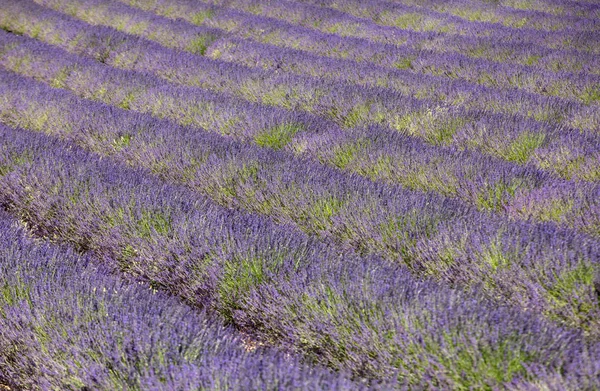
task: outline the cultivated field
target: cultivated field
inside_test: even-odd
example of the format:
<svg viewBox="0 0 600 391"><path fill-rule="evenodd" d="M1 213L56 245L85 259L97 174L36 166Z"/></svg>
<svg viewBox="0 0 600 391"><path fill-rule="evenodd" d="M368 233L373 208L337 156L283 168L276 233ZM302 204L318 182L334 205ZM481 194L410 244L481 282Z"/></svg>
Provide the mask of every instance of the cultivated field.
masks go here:
<svg viewBox="0 0 600 391"><path fill-rule="evenodd" d="M348 389L475 390L600 390L600 3L586 0L0 0L0 390L344 390Z"/></svg>

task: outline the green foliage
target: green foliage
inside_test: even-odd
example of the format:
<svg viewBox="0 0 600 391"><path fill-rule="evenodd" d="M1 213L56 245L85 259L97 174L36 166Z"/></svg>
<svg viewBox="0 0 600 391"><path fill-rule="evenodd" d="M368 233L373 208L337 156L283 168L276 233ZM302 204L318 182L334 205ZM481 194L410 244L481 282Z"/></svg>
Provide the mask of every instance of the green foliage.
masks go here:
<svg viewBox="0 0 600 391"><path fill-rule="evenodd" d="M306 213L306 217L316 230L326 231L329 227L331 223L331 217L335 215L343 206L344 202L332 196L324 198L318 199L310 208Z"/></svg>
<svg viewBox="0 0 600 391"><path fill-rule="evenodd" d="M548 298L554 305L559 308L571 305L580 314L582 318L589 318L589 313L598 303L593 301L585 300L590 297L588 293L594 290L594 285L595 275L599 272L593 265L582 262L572 269L555 276L556 280L547 290Z"/></svg>
<svg viewBox="0 0 600 391"><path fill-rule="evenodd" d="M510 257L506 256L502 250L501 245L499 241L493 241L490 245L485 248L481 255L481 259L488 265L489 265L494 272L499 269L503 269L510 266L511 262Z"/></svg>
<svg viewBox="0 0 600 391"><path fill-rule="evenodd" d="M140 217L137 221L137 231L141 237L148 239L156 232L158 235L165 236L169 235L172 230L171 219L168 212L161 210L152 211L150 210L143 210Z"/></svg>
<svg viewBox="0 0 600 391"><path fill-rule="evenodd" d="M541 56L537 55L531 55L527 57L525 61L525 64L530 66L538 63Z"/></svg>
<svg viewBox="0 0 600 391"><path fill-rule="evenodd" d="M212 10L205 10L196 13L191 16L190 19L191 22L196 25L202 25L206 20L211 18L214 16L215 12Z"/></svg>
<svg viewBox="0 0 600 391"><path fill-rule="evenodd" d="M135 99L136 95L132 90L131 92L127 93L125 97L118 103L118 107L119 107L126 110L130 110L131 108L131 102L132 104Z"/></svg>
<svg viewBox="0 0 600 391"><path fill-rule="evenodd" d="M172 231L172 226L170 213L167 209L156 210L140 209L139 214L135 213L136 205L133 198L127 207L122 207L114 208L111 214L107 213L103 215L105 221L109 227L114 227L122 225L127 225L133 228L133 234L145 239L150 239L155 233L161 236L168 236ZM132 248L123 250L127 252L135 252L135 249Z"/></svg>
<svg viewBox="0 0 600 391"><path fill-rule="evenodd" d="M148 29L148 23L143 21L134 24L128 29L128 33L135 35L141 35L142 33Z"/></svg>
<svg viewBox="0 0 600 391"><path fill-rule="evenodd" d="M334 147L333 153L333 157L331 161L332 164L341 169L346 168L356 157L357 153L365 148L369 144L369 140L360 140L344 144L339 144Z"/></svg>
<svg viewBox="0 0 600 391"><path fill-rule="evenodd" d="M394 66L399 69L411 69L413 68L412 63L414 59L409 57L405 57L394 63Z"/></svg>
<svg viewBox="0 0 600 391"><path fill-rule="evenodd" d="M116 151L120 151L124 148L129 146L132 138L132 136L128 134L126 134L118 137L113 140L113 147Z"/></svg>
<svg viewBox="0 0 600 391"><path fill-rule="evenodd" d="M385 180L390 179L393 175L393 164L391 156L379 156L374 164L370 166L366 167L362 167L357 171L363 175L365 175L374 180L380 179L380 178Z"/></svg>
<svg viewBox="0 0 600 391"><path fill-rule="evenodd" d="M258 146L271 148L277 150L281 149L287 145L292 140L296 133L303 130L303 126L301 124L291 123L284 123L271 128L268 130L255 136L254 140Z"/></svg>
<svg viewBox="0 0 600 391"><path fill-rule="evenodd" d="M206 189L213 196L223 204L227 205L240 196L244 196L244 193L238 194L241 186L248 182L258 182L259 164L255 162L251 162L249 163L243 163L241 166L235 165L228 167L225 176L224 183L213 189Z"/></svg>
<svg viewBox="0 0 600 391"><path fill-rule="evenodd" d="M365 121L369 116L371 104L367 103L359 104L353 107L345 117L343 121L343 126L349 128L357 126L361 122Z"/></svg>
<svg viewBox="0 0 600 391"><path fill-rule="evenodd" d="M337 168L343 169L354 159L355 155L358 150L358 146L353 143L349 143L351 144L347 144L336 146L332 162Z"/></svg>
<svg viewBox="0 0 600 391"><path fill-rule="evenodd" d="M406 13L396 17L394 21L394 25L402 29L415 29L418 25L422 23L423 18L420 14L414 13Z"/></svg>
<svg viewBox="0 0 600 391"><path fill-rule="evenodd" d="M64 67L54 76L55 77L51 80L50 85L55 88L65 88L65 82L70 73L70 68L68 67Z"/></svg>
<svg viewBox="0 0 600 391"><path fill-rule="evenodd" d="M281 106L287 109L292 109L295 101L298 95L295 91L285 84L276 84L269 87L260 81L253 80L249 80L241 86L240 91L243 97L252 101L257 101L270 106Z"/></svg>
<svg viewBox="0 0 600 391"><path fill-rule="evenodd" d="M400 256L407 266L411 267L413 262L413 253L414 247L417 243L416 236L431 237L437 230L438 222L428 215L417 210L413 210L403 215L390 217L386 222L380 224L377 229L381 236L381 244L393 250L395 256Z"/></svg>
<svg viewBox="0 0 600 391"><path fill-rule="evenodd" d="M192 53L202 55L206 53L208 47L214 39L214 37L208 34L204 34L196 37L190 41L186 47L186 50Z"/></svg>
<svg viewBox="0 0 600 391"><path fill-rule="evenodd" d="M397 117L392 124L393 127L412 136L422 137L428 142L435 145L446 145L451 142L457 130L467 122L462 118L453 118L449 116L447 109L440 108L438 109L429 109L423 112L417 112L409 113L403 116Z"/></svg>
<svg viewBox="0 0 600 391"><path fill-rule="evenodd" d="M284 259L283 254L279 254L270 259L274 262L267 264L264 258L254 256L244 257L237 257L224 263L223 275L218 286L218 294L222 308L221 311L227 320L233 320L233 311L242 308L242 304L243 296L248 293L254 288L266 282L269 273L276 273Z"/></svg>
<svg viewBox="0 0 600 391"><path fill-rule="evenodd" d="M596 102L600 102L600 87L596 86L592 86L585 89L584 90L580 96L580 98L584 103L588 105Z"/></svg>
<svg viewBox="0 0 600 391"><path fill-rule="evenodd" d="M526 185L525 180L520 178L514 178L508 183L500 181L490 186L486 186L477 196L475 201L477 206L480 210L501 211L508 199L513 197L518 189Z"/></svg>
<svg viewBox="0 0 600 391"><path fill-rule="evenodd" d="M82 201L83 197L89 196L89 181L80 181L76 183L73 183L70 187L70 193L68 197L71 204L75 205Z"/></svg>
<svg viewBox="0 0 600 391"><path fill-rule="evenodd" d="M571 211L573 207L573 200L568 200L554 199L550 201L550 205L545 207L536 216L539 220L544 221L553 221L560 222L563 216Z"/></svg>
<svg viewBox="0 0 600 391"><path fill-rule="evenodd" d="M508 149L504 152L502 157L509 161L512 161L521 164L527 163L532 153L544 143L545 139L545 134L537 133L523 132L509 145Z"/></svg>
<svg viewBox="0 0 600 391"><path fill-rule="evenodd" d="M496 345L488 345L478 346L479 357L475 358L474 354L467 346L468 342L457 336L464 333L459 330L450 330L441 332L441 338L437 339L433 336L427 337L420 343L412 343L403 347L401 354L405 357L410 357L410 360L400 358L397 362L397 366L405 366L407 362L411 362L413 366L407 369L416 375L427 371L432 361L427 357L435 357L436 365L452 383L452 390L470 390L475 387L479 390L494 390L492 384L497 383L501 384L509 381L526 370L524 364L534 359L531 355L515 348L517 336L507 336L500 339ZM414 319L413 324L419 324L420 320Z"/></svg>
<svg viewBox="0 0 600 391"><path fill-rule="evenodd" d="M22 118L23 121L21 125L22 127L36 131L43 131L47 128L47 124L50 117L52 110L39 106L30 103L28 115L26 118Z"/></svg>
<svg viewBox="0 0 600 391"><path fill-rule="evenodd" d="M26 301L32 307L31 294L31 286L23 281L18 271L16 271L17 276L16 279L16 283L9 284L5 283L0 287L0 312L2 309L2 307L9 306L14 306L18 304L22 301Z"/></svg>
<svg viewBox="0 0 600 391"><path fill-rule="evenodd" d="M13 170L17 167L28 163L33 160L33 155L31 151L27 150L19 154L15 153L11 153L8 159L5 160L6 163L0 164L0 177L4 176Z"/></svg>
<svg viewBox="0 0 600 391"><path fill-rule="evenodd" d="M121 250L121 257L125 260L129 260L136 257L137 255L137 251L132 245L128 244Z"/></svg>
<svg viewBox="0 0 600 391"><path fill-rule="evenodd" d="M517 349L509 338L501 340L497 345L478 346L481 359L475 360L472 353L463 345L453 342L452 336L444 331L445 345L445 352L440 351L441 360L455 382L456 389L461 390L471 389L473 384L490 384L489 380L493 380L500 384L510 381L525 370L524 364L533 358L526 353ZM487 389L492 390L491 385Z"/></svg>

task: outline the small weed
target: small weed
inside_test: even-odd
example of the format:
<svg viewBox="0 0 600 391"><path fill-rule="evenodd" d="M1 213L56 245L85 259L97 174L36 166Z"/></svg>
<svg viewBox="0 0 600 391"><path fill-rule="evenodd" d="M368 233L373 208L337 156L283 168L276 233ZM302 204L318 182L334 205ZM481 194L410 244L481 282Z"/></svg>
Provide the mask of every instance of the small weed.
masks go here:
<svg viewBox="0 0 600 391"><path fill-rule="evenodd" d="M402 15L395 18L394 25L402 29L415 29L418 25L422 23L423 17L416 13L407 13Z"/></svg>
<svg viewBox="0 0 600 391"><path fill-rule="evenodd" d="M131 135L127 134L118 137L113 140L113 147L116 151L120 151L124 148L129 146L131 141Z"/></svg>
<svg viewBox="0 0 600 391"><path fill-rule="evenodd" d="M525 64L530 66L534 65L538 63L541 56L537 55L529 55L525 60Z"/></svg>
<svg viewBox="0 0 600 391"><path fill-rule="evenodd" d="M191 22L196 25L202 25L206 20L211 18L214 16L215 12L212 10L205 10L196 13L191 16L190 19Z"/></svg>
<svg viewBox="0 0 600 391"><path fill-rule="evenodd" d="M194 54L205 55L209 45L214 41L214 36L207 34L201 35L191 40L187 46L186 45L186 50Z"/></svg>
<svg viewBox="0 0 600 391"><path fill-rule="evenodd" d="M363 121L368 118L370 111L371 104L367 103L363 104L359 104L353 107L350 111L345 117L343 121L343 126L347 128L355 127L356 126Z"/></svg>
<svg viewBox="0 0 600 391"><path fill-rule="evenodd" d="M256 144L262 147L266 147L277 150L281 149L287 145L292 140L296 133L303 130L303 125L292 123L285 123L276 126L266 131L255 136L254 140Z"/></svg>
<svg viewBox="0 0 600 391"><path fill-rule="evenodd" d="M394 65L396 68L404 70L413 68L413 64L414 58L408 57L404 57L394 63Z"/></svg>
<svg viewBox="0 0 600 391"><path fill-rule="evenodd" d="M133 91L128 93L127 94L118 104L118 108L119 107L126 110L130 110L131 108L131 102L132 104L136 97L136 95Z"/></svg>
<svg viewBox="0 0 600 391"><path fill-rule="evenodd" d="M148 239L155 233L161 236L167 236L172 230L171 216L167 213L169 212L144 210L141 214L141 216L136 222L138 234L143 238Z"/></svg>
<svg viewBox="0 0 600 391"><path fill-rule="evenodd" d="M545 135L540 133L535 133L525 132L520 135L509 145L508 150L504 152L502 157L509 161L515 162L522 165L528 161L532 153L544 143L545 139Z"/></svg>
<svg viewBox="0 0 600 391"><path fill-rule="evenodd" d="M600 101L600 87L596 86L592 86L585 89L584 90L580 97L584 104L588 105Z"/></svg>
<svg viewBox="0 0 600 391"><path fill-rule="evenodd" d="M523 179L515 178L508 183L501 181L496 183L492 186L486 186L481 193L477 194L476 205L480 210L501 211L506 203L507 199L511 198L515 195L516 190L524 186L525 184Z"/></svg>

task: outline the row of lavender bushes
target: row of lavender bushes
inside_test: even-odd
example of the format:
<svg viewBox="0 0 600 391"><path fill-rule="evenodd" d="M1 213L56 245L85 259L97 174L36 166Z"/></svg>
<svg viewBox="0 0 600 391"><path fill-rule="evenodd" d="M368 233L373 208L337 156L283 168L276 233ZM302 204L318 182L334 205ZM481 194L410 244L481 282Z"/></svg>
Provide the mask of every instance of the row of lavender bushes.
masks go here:
<svg viewBox="0 0 600 391"><path fill-rule="evenodd" d="M289 155L276 159L276 163L266 164L270 159L256 159L256 148L248 148L251 163L240 157L239 162L223 164L223 168L207 170L201 180L194 178L203 160L202 155L190 148L193 144L184 135L179 138L172 136L165 147L172 151L157 162L143 160L145 166L167 174L179 180L193 182L193 186L204 192L208 192L223 205L241 207L257 212L267 214L279 220L296 224L306 231L319 234L325 237L331 237L363 252L379 254L391 259L400 259L409 264L415 263L413 252L417 252L420 260L424 249L431 247L418 240L424 237L425 243L445 241L445 235L430 237L439 223L450 224L450 216L465 214L453 206L443 213L435 210L439 202L428 202L426 197L418 193L402 192L416 200L418 207L394 206L382 196L378 196L376 203L368 207L356 207L362 196L348 197L348 194L357 193L355 180L337 190L335 185L322 185L332 175L331 170L321 169L317 165L308 163L311 169L290 160ZM538 212L541 220L546 215L568 216L569 208L576 210L570 218L585 230L593 233L598 221L592 217L598 213L597 199L598 187L594 186L586 189L575 184L565 188L564 183L555 183L532 192L529 203L518 203ZM18 96L37 87L25 80L7 89L7 105L4 111L6 119L17 125L27 122L29 127L53 130L64 120L61 116L68 112L72 113L68 122L81 123L81 104L61 104L61 110L48 108L52 94L51 89L32 95ZM103 78L98 79L102 71L96 67L85 78L75 72L70 82L63 77L62 84L72 85L86 97L94 96L95 92L102 90L109 98L107 102L123 106L122 101L128 97L127 80L136 80L126 73L115 79ZM452 274L456 257L468 259L472 256L460 256L452 253L468 248L465 244L449 246L445 244L433 251L434 256L443 252L446 266L440 271L439 261L431 260L420 262L429 265L424 269L450 280L457 279ZM105 142L104 149L121 149L129 146L132 140L142 142L134 129L139 127L134 125L126 127L118 121L113 120L114 132L118 129L119 135L111 138L97 137ZM413 216L422 204L429 204L428 208L435 217L428 217L418 226L411 228L412 218L403 223L393 222L400 210ZM165 94L154 94L151 89L146 98L138 105L132 98L126 102L129 107L143 106L157 102L168 101L181 103L181 96L190 95L187 89L165 99ZM511 179L495 188L481 190L483 200L492 203L500 200L515 182ZM511 270L521 262L510 265L501 261L502 267L498 270L497 261L491 262L485 261L486 267L477 266L479 278L490 279L483 273L489 273L488 269L493 269L492 278L505 278L502 273L496 273L507 267ZM64 53L54 53L50 50L50 56L45 58L36 65L31 55L24 55L33 71L46 69L52 56L68 60ZM384 232L401 227L415 233L410 246L407 238L400 242ZM190 164L176 169L171 165L173 150L184 156L188 154ZM570 323L580 324L579 316L588 319L587 306L582 316L578 310L567 316ZM319 173L313 184L304 180L307 172ZM283 116L284 121L269 125L277 128L289 121L294 125L293 118ZM245 119L242 124L254 121L265 112L259 112ZM546 297L544 307L562 307L564 302L554 304ZM506 257L513 252L509 247L500 250L497 256ZM59 63L58 70L72 69L72 63ZM528 182L539 183L542 176L524 177ZM474 260L486 259L488 250L484 248ZM152 112L172 111L174 107L160 106ZM466 189L478 188L487 178L471 184ZM503 236L500 232L498 238L487 239L488 247L496 246L493 241ZM297 189L311 185L311 190L297 193ZM84 116L85 129L94 121ZM365 188L364 194L370 194L367 180L361 187ZM136 84L132 90L139 93L145 89ZM595 299L591 287L588 291L590 301ZM41 46L37 51L42 53L49 48ZM8 83L13 77L8 74L4 78ZM557 277L546 272L552 282ZM432 182L427 175L422 182ZM143 117L145 122L151 122L151 118ZM51 67L50 74L56 76L58 71L53 72ZM219 108L232 104L227 101ZM340 176L346 183L350 178ZM153 87L148 81L144 87ZM260 136L265 133L256 133L254 137ZM331 147L329 140L324 146ZM15 112L15 107L24 109ZM495 177L504 177L502 172ZM539 278L536 274L532 271L534 278ZM371 222L366 228L365 221ZM290 184L280 184L290 180ZM17 102L30 102L25 105ZM98 141L90 144L95 147ZM47 81L54 80L52 75ZM107 81L114 87L109 88ZM40 102L32 106L31 102ZM433 157L436 151L430 151ZM592 287L589 280L586 285ZM579 193L579 198L572 196ZM446 256L451 251L452 257ZM519 279L524 274L519 272ZM324 193L323 188L330 189ZM578 201L574 208L574 201Z"/></svg>
<svg viewBox="0 0 600 391"><path fill-rule="evenodd" d="M529 162L539 168L565 178L576 178L595 181L600 174L596 146L600 145L595 134L583 135L563 128L512 117L490 116L483 112L467 112L457 108L440 106L427 100L419 100L385 90L345 85L321 78L309 78L256 70L173 51L114 31L97 28L92 30L83 23L51 13L46 15L43 8L25 11L20 5L22 13L6 13L5 28L23 29L28 33L117 67L152 73L170 81L230 93L259 103L310 112L331 118L344 127L355 126L371 122L380 123L403 133L420 137L431 143L480 150L504 159L522 163ZM37 18L47 27L56 16L61 27L60 33L68 37L57 38L55 29L51 28L40 33L33 23L26 25L13 21L23 14Z"/></svg>
<svg viewBox="0 0 600 391"><path fill-rule="evenodd" d="M525 115L534 119L557 122L586 131L595 129L590 129L598 116L593 109L584 104L526 92L522 90L491 88L468 82L441 77L410 71L420 63L415 56L398 57L390 68L343 59L321 56L332 50L330 46L326 53L313 54L310 48L303 50L291 49L237 38L222 29L195 27L180 20L172 21L113 2L101 1L70 2L50 3L53 7L80 17L94 24L108 25L122 31L156 41L162 45L188 51L192 53L255 67L259 66L265 69L341 79L356 84L392 88L405 94L434 100L440 103L452 104L475 109ZM344 40L330 36L315 36L312 42L319 44L337 42L332 47L341 47L341 52L350 45ZM394 52L393 48L384 47L379 50L367 44L365 53L376 59ZM560 58L574 60L576 57L562 51L557 53ZM589 59L586 63L592 73L596 59ZM299 32L295 32L292 25L293 42L298 41ZM181 9L177 15L188 16L188 20L196 21ZM299 47L284 40L288 47ZM466 48L461 47L460 51L464 53ZM348 67L352 67L352 72L347 72ZM526 49L527 54L532 50Z"/></svg>
<svg viewBox="0 0 600 391"><path fill-rule="evenodd" d="M357 35L356 22L332 20L324 9L312 7L308 9L296 2L255 2L239 7L254 14L271 15L275 18L280 19L309 28L317 28L330 36L332 32L345 37L363 38L372 41L405 46L414 49L424 49L436 52L459 52L470 57L483 58L497 62L505 62L529 66L531 71L535 71L538 67L553 71L588 72L594 73L599 71L593 66L595 55L570 49L558 50L540 46L540 42L515 44L505 40L499 41L493 37L485 38L462 36L458 39L453 35L409 33L405 30L386 29L381 36L366 33ZM98 23L110 16L112 23L118 23L121 28L133 28L139 34L152 35L160 39L171 30L181 31L183 26L179 21L168 24L156 18L148 19L144 14L137 13L130 8L114 2L93 1L79 1L59 2L48 0L43 0L43 4L65 11L72 15L84 15L84 12L94 12L93 23ZM184 33L172 35L172 40L166 41L168 45L177 45L182 43L182 37L190 37L190 31L186 28ZM133 6L151 10L155 3L149 2L129 2ZM201 21L208 23L215 17L216 9L203 11L206 17ZM192 16L199 13L198 3L194 3L194 11L186 19L199 23L201 18ZM223 37L226 27L220 28L218 23L212 23L215 27L214 34ZM202 49L201 41L196 41L196 45L185 45L189 49ZM169 16L174 16L173 3L166 7ZM232 11L221 7L220 12L226 13ZM178 9L176 15L183 15L183 9ZM155 29L156 25L160 28L160 33ZM298 32L307 30L298 28ZM160 8L153 9L160 12Z"/></svg>
<svg viewBox="0 0 600 391"><path fill-rule="evenodd" d="M401 136L374 126L343 131L330 122L308 115L304 116L274 108L267 108L196 88L177 88L150 77L112 69L36 42L0 32L3 47L0 62L4 67L36 78L56 87L66 88L85 98L100 100L109 104L174 120L182 125L190 125L274 149L286 149L298 155L311 157L326 164L363 175L375 180L400 184L411 189L438 192L446 196L459 198L480 208L508 214L511 218L522 219L532 218L542 221L555 221L594 235L598 222L593 217L596 212L598 185L584 185L558 179L531 167L490 159L477 153L446 148L442 149L430 146L412 137ZM514 140L504 149L515 154L523 152ZM526 139L529 133L525 132L517 140ZM544 203L539 202L539 194L544 194ZM565 144L556 142L556 147L564 148Z"/></svg>
<svg viewBox="0 0 600 391"><path fill-rule="evenodd" d="M488 5L488 13L481 10L485 2L466 2L462 9L454 14L442 11L441 8L449 8L460 7L458 2L437 2L437 8L417 0L409 4L401 4L397 1L373 0L366 1L350 0L337 1L327 0L303 0L299 2L321 7L323 12L340 21L351 21L350 15L355 17L354 21L364 28L377 31L377 27L392 27L399 30L440 33L446 35L486 37L518 43L526 42L554 48L577 48L584 51L599 53L596 44L599 38L597 32L597 21L594 16L598 8L591 4L586 7L589 12L583 16L553 18L560 24L546 20L549 16L539 12L527 13L519 17L509 16L506 21L493 22L484 18L495 18L489 12L489 8L493 8L493 14L502 10L493 4ZM390 29L379 29L377 35L385 35ZM582 6L581 1L576 6Z"/></svg>

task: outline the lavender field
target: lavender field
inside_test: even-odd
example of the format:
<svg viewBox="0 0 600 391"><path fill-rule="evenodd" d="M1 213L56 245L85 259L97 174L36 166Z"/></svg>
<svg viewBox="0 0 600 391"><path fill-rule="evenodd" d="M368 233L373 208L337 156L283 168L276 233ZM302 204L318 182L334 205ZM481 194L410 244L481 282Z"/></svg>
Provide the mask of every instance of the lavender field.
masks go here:
<svg viewBox="0 0 600 391"><path fill-rule="evenodd" d="M587 0L0 0L0 390L19 390L600 390L600 2Z"/></svg>

